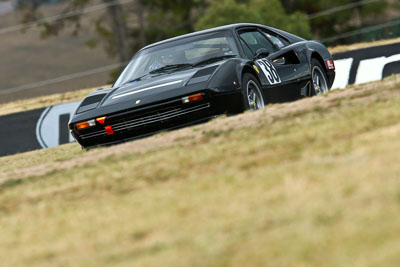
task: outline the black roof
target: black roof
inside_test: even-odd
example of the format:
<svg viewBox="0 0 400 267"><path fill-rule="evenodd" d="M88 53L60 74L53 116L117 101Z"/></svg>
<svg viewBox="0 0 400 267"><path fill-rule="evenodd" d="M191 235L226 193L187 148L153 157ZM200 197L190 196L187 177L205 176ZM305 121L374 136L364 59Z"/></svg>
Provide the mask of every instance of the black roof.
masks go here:
<svg viewBox="0 0 400 267"><path fill-rule="evenodd" d="M182 38L185 38L198 35L201 34L207 33L224 30L233 30L239 27L244 26L253 26L257 24L243 23L239 23L237 24L233 24L221 26L204 30L194 32L178 36L167 39L148 45L140 50L145 49L158 45L172 41L178 40Z"/></svg>
<svg viewBox="0 0 400 267"><path fill-rule="evenodd" d="M231 24L217 27L199 31L182 35L164 40L148 45L141 49L140 50L146 49L155 46L172 41L178 40L180 39L198 35L201 34L207 33L224 30L236 30L237 28L246 27L254 27L254 26L266 28L272 31L274 31L286 36L287 37L293 41L300 41L305 40L301 38L292 34L274 28L259 24L249 23L237 23L235 24Z"/></svg>

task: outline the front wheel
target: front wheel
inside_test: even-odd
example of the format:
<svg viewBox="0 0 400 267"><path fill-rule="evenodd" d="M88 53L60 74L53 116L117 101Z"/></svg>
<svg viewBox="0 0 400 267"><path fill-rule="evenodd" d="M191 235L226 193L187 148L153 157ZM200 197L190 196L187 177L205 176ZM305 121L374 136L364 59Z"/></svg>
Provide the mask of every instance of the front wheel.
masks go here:
<svg viewBox="0 0 400 267"><path fill-rule="evenodd" d="M261 87L257 79L253 75L249 73L245 73L243 76L243 83L242 81L243 89L243 98L244 106L245 110L256 110L264 108L265 105L263 95L261 89Z"/></svg>
<svg viewBox="0 0 400 267"><path fill-rule="evenodd" d="M311 73L312 77L311 81L311 85L313 92L310 93L317 95L318 95L323 93L329 91L328 83L327 82L327 78L326 74L318 60L317 60L313 58L311 61Z"/></svg>

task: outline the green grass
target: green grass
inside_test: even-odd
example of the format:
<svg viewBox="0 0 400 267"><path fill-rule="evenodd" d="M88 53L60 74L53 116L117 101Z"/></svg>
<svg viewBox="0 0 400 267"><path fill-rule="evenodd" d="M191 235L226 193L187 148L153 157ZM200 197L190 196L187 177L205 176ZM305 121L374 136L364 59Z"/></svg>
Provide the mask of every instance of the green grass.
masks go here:
<svg viewBox="0 0 400 267"><path fill-rule="evenodd" d="M400 266L400 240L397 235L400 231L400 83L397 75L385 81L334 91L325 95L286 104L268 106L263 110L215 120L208 123L116 146L83 151L75 144L0 158L0 265L9 266L241 266Z"/></svg>

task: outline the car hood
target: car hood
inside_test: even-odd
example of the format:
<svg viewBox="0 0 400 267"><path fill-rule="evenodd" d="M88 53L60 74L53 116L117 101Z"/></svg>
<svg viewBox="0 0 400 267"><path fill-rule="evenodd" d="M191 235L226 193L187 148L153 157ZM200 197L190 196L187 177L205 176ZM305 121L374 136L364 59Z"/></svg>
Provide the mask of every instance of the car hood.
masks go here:
<svg viewBox="0 0 400 267"><path fill-rule="evenodd" d="M204 65L203 67L193 68L185 70L181 70L170 73L158 73L142 80L131 83L129 83L112 90L107 96L101 105L103 107L129 101L138 106L144 105L144 104L161 100L166 99L166 96L176 96L184 94L185 92L184 88L196 74L200 69L204 69ZM218 64L213 64L214 68L211 72L214 72ZM208 79L203 79L203 81L207 81L212 73L206 75ZM206 68L210 68L209 64Z"/></svg>

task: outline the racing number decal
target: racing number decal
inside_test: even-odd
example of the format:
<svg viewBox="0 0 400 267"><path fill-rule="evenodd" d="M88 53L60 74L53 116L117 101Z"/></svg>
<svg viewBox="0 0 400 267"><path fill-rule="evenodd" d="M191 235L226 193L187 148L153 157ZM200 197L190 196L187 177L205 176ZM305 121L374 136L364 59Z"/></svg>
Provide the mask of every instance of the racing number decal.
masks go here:
<svg viewBox="0 0 400 267"><path fill-rule="evenodd" d="M260 59L256 61L257 63L261 68L263 72L267 78L268 82L272 85L281 83L281 80L274 66L266 59Z"/></svg>

